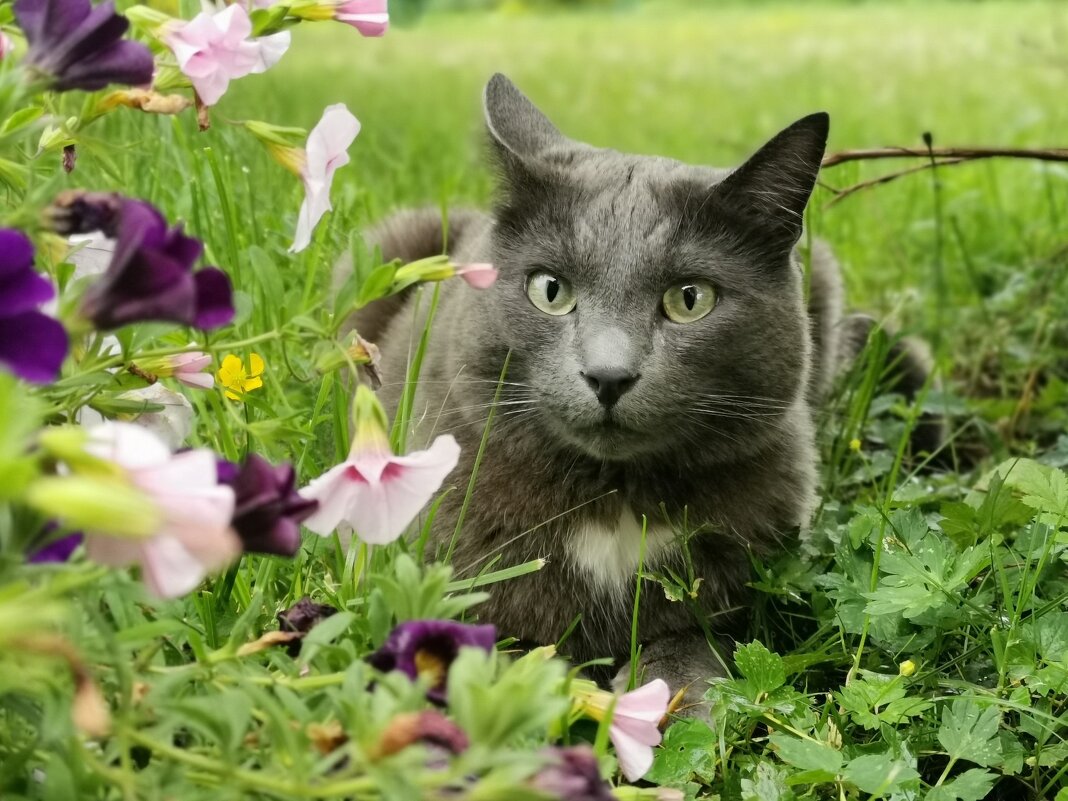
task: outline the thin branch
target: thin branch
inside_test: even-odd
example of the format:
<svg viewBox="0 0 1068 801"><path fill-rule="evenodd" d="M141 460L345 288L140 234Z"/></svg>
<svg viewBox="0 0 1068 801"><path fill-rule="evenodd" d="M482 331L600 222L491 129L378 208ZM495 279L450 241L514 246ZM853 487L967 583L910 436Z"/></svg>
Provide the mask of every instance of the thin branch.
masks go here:
<svg viewBox="0 0 1068 801"><path fill-rule="evenodd" d="M890 147L884 148L848 150L830 154L823 159L822 167L827 168L850 162L870 160L907 158L928 158L926 163L863 181L841 189L833 187L822 181L819 184L836 196L823 207L829 208L857 192L891 182L901 177L942 166L951 166L991 158L1010 158L1057 162L1068 162L1068 148L992 148L970 147L919 148Z"/></svg>
<svg viewBox="0 0 1068 801"><path fill-rule="evenodd" d="M930 162L860 182L842 189L838 189L821 182L822 186L835 195L823 208L829 208L856 192L871 188L883 184L888 183L898 178L936 167L949 166L970 162L974 159L962 158L955 158L939 161Z"/></svg>
<svg viewBox="0 0 1068 801"><path fill-rule="evenodd" d="M958 160L977 160L991 158L1014 158L1060 162L1068 162L1068 148L1002 148L964 147L922 148L889 147L885 148L848 150L827 155L822 162L822 168L828 168L844 163L856 161L895 158L928 158Z"/></svg>

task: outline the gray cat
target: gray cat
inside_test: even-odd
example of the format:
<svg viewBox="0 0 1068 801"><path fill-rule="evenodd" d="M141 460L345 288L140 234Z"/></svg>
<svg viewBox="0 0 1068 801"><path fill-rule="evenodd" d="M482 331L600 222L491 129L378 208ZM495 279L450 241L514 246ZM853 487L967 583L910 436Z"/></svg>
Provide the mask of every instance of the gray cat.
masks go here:
<svg viewBox="0 0 1068 801"><path fill-rule="evenodd" d="M816 504L817 466L813 411L838 369L866 338L870 320L841 317L841 277L829 249L817 241L809 254L809 301L799 249L803 213L818 173L828 133L828 114L813 114L784 129L737 170L713 169L597 148L565 138L504 76L495 75L485 89L485 116L503 186L494 213L451 213L446 224L434 212L401 212L370 234L387 259L413 260L447 250L456 262L493 262L501 276L491 289L477 292L456 279L444 284L415 406L412 445L421 447L442 431L457 436L463 455L434 523L434 539L462 576L546 558L544 569L496 587L479 615L525 643L549 644L568 634L560 650L578 662L608 657L626 671L644 518L644 571L680 576L695 592L691 603L671 601L656 583L643 581L638 626L644 680L663 677L674 690L691 686L699 697L704 679L723 674L723 663L712 646L744 618L750 553L767 556L807 522ZM422 329L427 306L402 297L375 304L357 317L356 328L383 348L384 402L395 410L414 339ZM452 538L504 361L511 354L496 416L459 537Z"/></svg>

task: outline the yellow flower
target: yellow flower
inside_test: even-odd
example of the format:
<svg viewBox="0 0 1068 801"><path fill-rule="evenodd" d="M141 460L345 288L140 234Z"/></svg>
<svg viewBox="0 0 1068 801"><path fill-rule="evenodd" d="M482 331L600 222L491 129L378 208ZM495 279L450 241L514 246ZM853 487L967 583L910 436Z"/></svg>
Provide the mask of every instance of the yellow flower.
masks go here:
<svg viewBox="0 0 1068 801"><path fill-rule="evenodd" d="M915 672L917 667L915 662L912 659L903 661L899 665L899 675L906 677L912 676Z"/></svg>
<svg viewBox="0 0 1068 801"><path fill-rule="evenodd" d="M859 438L854 438L850 441L849 446L850 450L857 452L861 451L862 443Z"/></svg>
<svg viewBox="0 0 1068 801"><path fill-rule="evenodd" d="M262 375L264 367L263 359L257 354L251 353L249 359L249 366L247 370L239 357L231 354L225 357L216 375L219 382L225 389L225 396L232 400L241 400L244 394L263 386Z"/></svg>

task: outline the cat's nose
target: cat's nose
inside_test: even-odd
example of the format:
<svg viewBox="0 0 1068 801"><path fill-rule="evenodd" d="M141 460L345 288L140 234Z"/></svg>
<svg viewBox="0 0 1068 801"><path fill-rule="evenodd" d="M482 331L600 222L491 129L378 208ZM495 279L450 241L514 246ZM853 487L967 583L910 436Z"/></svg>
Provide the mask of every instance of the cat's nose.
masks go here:
<svg viewBox="0 0 1068 801"><path fill-rule="evenodd" d="M634 386L640 376L625 369L608 367L582 371L581 375L596 395L600 403L607 408L612 407L624 393Z"/></svg>

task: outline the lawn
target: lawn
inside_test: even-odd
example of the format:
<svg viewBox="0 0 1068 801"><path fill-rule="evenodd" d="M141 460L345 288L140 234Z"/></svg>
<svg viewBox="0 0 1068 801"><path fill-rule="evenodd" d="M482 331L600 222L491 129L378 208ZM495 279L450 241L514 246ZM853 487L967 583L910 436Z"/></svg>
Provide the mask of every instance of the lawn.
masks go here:
<svg viewBox="0 0 1068 801"><path fill-rule="evenodd" d="M925 398L925 410L951 413L947 467L929 471L902 459L899 446L916 412L895 396L877 396L862 370L850 378L822 420L825 497L803 551L753 568L759 599L734 678L712 686L713 723L685 719L669 728L646 782L683 791L686 796L731 799L1068 799L1068 459L1068 165L1004 158L920 172L831 203L833 190L819 188L808 208L807 227L834 247L847 274L849 302L931 342L942 383ZM493 72L507 73L568 135L596 145L720 166L735 165L786 124L818 109L831 113L830 150L921 144L926 131L936 146L1068 147L1068 11L1062 2L986 3L732 4L706 9L663 3L620 12L432 14L369 40L340 24L301 24L277 67L234 83L201 134L191 111L172 119L123 110L84 132L74 173L50 175L28 189L42 199L63 188L113 189L149 199L207 243L206 263L223 266L237 288L235 325L196 341L215 357L262 355L264 386L237 404L217 392L188 392L198 420L193 441L236 461L251 451L294 464L303 484L346 457L350 393L340 372L325 369L335 331L332 266L366 226L400 207L486 205L493 195L480 109L481 88ZM403 545L351 549L308 535L295 560L251 555L182 600L156 602L129 576L78 560L64 567L26 568L0 549L0 798L440 798L517 799L544 743L591 741L607 755L607 727L566 721L557 672L538 663L469 658L450 692L450 713L475 743L463 756L432 768L420 748L383 756L382 741L399 714L422 709L422 691L388 678L370 690L362 660L397 620L460 615L469 587L449 584L443 568L415 569ZM239 123L248 119L310 128L331 103L345 103L363 125L332 191L334 206L304 253L287 254L303 189ZM81 650L111 708L112 736L86 740L70 726L70 684L48 661L4 644L4 625L14 632L52 625ZM306 637L299 663L279 648L238 650L275 626L275 615L305 595L343 610ZM828 168L821 181L839 189L902 166L886 161ZM88 399L129 388L88 369L67 378L65 399L84 384ZM188 334L141 325L123 347L186 345ZM70 400L49 410L51 423L74 414ZM1019 455L1031 460L995 475L993 468ZM508 592L500 576L481 590Z"/></svg>

